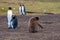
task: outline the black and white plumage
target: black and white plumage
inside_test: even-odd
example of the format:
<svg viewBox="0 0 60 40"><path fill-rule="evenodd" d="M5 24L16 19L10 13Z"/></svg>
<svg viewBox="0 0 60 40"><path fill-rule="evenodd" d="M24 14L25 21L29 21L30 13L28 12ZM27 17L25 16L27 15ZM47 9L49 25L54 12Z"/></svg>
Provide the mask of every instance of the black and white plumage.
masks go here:
<svg viewBox="0 0 60 40"><path fill-rule="evenodd" d="M12 15L11 25L12 29L16 29L18 25L18 21L16 15Z"/></svg>
<svg viewBox="0 0 60 40"><path fill-rule="evenodd" d="M20 5L19 7L19 11L20 15L26 15L26 10L24 5Z"/></svg>
<svg viewBox="0 0 60 40"><path fill-rule="evenodd" d="M7 12L7 16L8 26L9 30L11 27L11 23L10 22L12 18L12 13L13 15L12 9L13 8L9 7Z"/></svg>

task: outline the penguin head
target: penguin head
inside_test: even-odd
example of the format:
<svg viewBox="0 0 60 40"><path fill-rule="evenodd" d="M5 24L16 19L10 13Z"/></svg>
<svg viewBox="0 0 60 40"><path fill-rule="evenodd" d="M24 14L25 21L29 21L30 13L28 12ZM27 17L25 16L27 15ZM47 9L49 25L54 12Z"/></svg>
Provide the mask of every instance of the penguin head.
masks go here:
<svg viewBox="0 0 60 40"><path fill-rule="evenodd" d="M15 19L16 17L16 15L14 13L12 16L12 19Z"/></svg>
<svg viewBox="0 0 60 40"><path fill-rule="evenodd" d="M12 10L12 8L10 7L7 9Z"/></svg>

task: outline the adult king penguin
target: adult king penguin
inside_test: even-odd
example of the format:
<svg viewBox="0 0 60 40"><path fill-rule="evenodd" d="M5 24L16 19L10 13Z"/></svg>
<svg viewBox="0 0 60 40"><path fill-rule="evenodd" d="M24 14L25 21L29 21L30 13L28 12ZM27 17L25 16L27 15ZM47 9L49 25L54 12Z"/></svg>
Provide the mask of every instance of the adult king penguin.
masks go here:
<svg viewBox="0 0 60 40"><path fill-rule="evenodd" d="M7 15L8 27L10 30L12 28L11 25L12 13L13 15L12 9L13 8L9 7L7 13Z"/></svg>

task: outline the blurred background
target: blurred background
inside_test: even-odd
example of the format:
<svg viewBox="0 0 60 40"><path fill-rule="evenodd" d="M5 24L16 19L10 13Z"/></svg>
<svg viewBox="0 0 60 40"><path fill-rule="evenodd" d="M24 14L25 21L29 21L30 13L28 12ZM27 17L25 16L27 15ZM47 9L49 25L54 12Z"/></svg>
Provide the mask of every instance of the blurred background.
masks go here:
<svg viewBox="0 0 60 40"><path fill-rule="evenodd" d="M6 15L6 13L8 9L9 6L11 6L13 10L13 13L19 14L19 9L18 9L20 4L24 4L26 8L26 11L31 12L51 12L57 14L59 14L60 12L60 0L0 0L0 14L2 15Z"/></svg>

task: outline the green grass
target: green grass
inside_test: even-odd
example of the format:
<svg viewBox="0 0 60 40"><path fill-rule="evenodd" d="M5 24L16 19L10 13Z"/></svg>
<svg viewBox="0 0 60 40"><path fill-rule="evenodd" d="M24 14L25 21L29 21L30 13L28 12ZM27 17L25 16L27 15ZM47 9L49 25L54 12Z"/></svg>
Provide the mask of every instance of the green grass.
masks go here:
<svg viewBox="0 0 60 40"><path fill-rule="evenodd" d="M60 3L54 3L44 2L45 3L40 2L42 3L38 2L37 4L33 5L34 9L34 10L39 12L39 11L44 12L45 9L47 13L48 12L59 12L60 8L60 4L59 6ZM37 10L35 10L35 9L36 9Z"/></svg>
<svg viewBox="0 0 60 40"><path fill-rule="evenodd" d="M19 1L35 1L46 2L60 2L60 0L3 0L0 2L4 1L11 2L16 1L14 2Z"/></svg>
<svg viewBox="0 0 60 40"><path fill-rule="evenodd" d="M26 7L26 11L39 12L49 12L60 13L60 2L42 2L38 1L40 2L36 1L23 1L23 3L25 6ZM15 10L13 9L13 13L15 13L19 14L18 10L19 4L18 3L14 4L11 3L14 3L9 1L8 3L0 3L0 8L0 14L6 14L9 6L13 7L12 8L17 8ZM5 9L6 10L2 10L1 8L4 7Z"/></svg>
<svg viewBox="0 0 60 40"><path fill-rule="evenodd" d="M26 1L35 1L46 2L60 2L60 0L23 0Z"/></svg>
<svg viewBox="0 0 60 40"><path fill-rule="evenodd" d="M26 7L27 11L40 12L53 12L60 13L60 2L36 2L32 3L28 4L30 5L26 4Z"/></svg>

